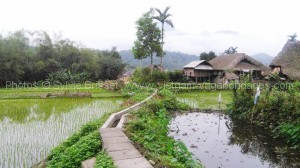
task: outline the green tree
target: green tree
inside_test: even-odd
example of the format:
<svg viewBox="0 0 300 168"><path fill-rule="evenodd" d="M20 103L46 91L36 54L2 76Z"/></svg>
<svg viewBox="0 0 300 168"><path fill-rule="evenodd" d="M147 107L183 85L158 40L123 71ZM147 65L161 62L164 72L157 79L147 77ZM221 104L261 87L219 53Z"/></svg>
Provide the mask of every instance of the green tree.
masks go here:
<svg viewBox="0 0 300 168"><path fill-rule="evenodd" d="M161 38L161 44L162 52L163 50L164 40L164 25L165 23L169 25L173 28L174 26L172 20L171 20L168 18L172 15L168 13L169 8L170 9L169 5L164 11L165 12L161 12L161 10L157 8L154 9L160 14L157 16L152 17L157 20L162 23L161 30L162 33ZM164 54L164 52L161 53L163 54L160 55L161 59L161 71L162 69L162 64L163 66L162 58Z"/></svg>
<svg viewBox="0 0 300 168"><path fill-rule="evenodd" d="M102 80L111 79L116 79L123 70L125 65L122 61L120 56L116 49L102 51L93 49L82 48L75 42L69 39L59 37L53 40L47 32L43 31L37 31L31 32L23 30L14 32L10 32L5 36L0 35L0 86L5 86L6 81L19 82L37 82L42 80L46 80L54 82L82 82L87 80L96 81L100 79Z"/></svg>
<svg viewBox="0 0 300 168"><path fill-rule="evenodd" d="M218 56L214 53L216 52L210 51L209 53L203 52L200 54L200 60L210 61L211 60L217 57Z"/></svg>
<svg viewBox="0 0 300 168"><path fill-rule="evenodd" d="M125 67L125 65L122 61L121 57L117 51L115 47L113 47L110 51L106 50L101 52L101 58L98 64L99 65L98 76L99 79L103 80L107 79L112 80L119 78L118 77L123 71Z"/></svg>
<svg viewBox="0 0 300 168"><path fill-rule="evenodd" d="M153 10L151 9L150 11L146 13L140 18L138 20L136 23L137 25L137 34L136 32L137 39L134 43L134 47L132 48L132 52L134 56L135 59L142 59L146 58L150 56L151 62L151 68L153 65L153 54L156 53L159 57L162 53L162 49L160 43L161 32L160 31L158 27L157 29L157 25L153 20Z"/></svg>

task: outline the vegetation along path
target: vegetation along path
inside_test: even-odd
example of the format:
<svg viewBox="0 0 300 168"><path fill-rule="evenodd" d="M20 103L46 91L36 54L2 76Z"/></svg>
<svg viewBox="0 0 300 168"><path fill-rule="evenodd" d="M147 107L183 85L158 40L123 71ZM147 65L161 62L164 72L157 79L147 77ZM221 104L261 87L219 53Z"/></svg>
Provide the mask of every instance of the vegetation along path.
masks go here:
<svg viewBox="0 0 300 168"><path fill-rule="evenodd" d="M102 141L102 147L108 154L112 159L116 167L121 168L151 168L153 167L140 153L133 145L122 129L125 118L125 114L133 110L136 110L155 95L156 95L157 91L156 90L153 94L141 102L134 105L128 108L117 113L112 114L99 130ZM82 167L86 168L90 168L94 167L96 158L91 159L87 160L82 163ZM113 127L114 123L119 120L117 127Z"/></svg>

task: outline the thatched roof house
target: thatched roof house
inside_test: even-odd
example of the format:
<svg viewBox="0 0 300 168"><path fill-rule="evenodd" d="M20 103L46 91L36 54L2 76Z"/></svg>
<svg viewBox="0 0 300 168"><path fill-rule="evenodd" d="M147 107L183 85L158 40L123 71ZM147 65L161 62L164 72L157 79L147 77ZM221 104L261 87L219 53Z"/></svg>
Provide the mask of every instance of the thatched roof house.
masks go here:
<svg viewBox="0 0 300 168"><path fill-rule="evenodd" d="M262 76L262 72L266 71L268 68L260 62L247 55L243 53L237 53L233 54L227 54L221 55L215 58L209 62L213 67L214 69L223 70L224 74L219 77L216 82L219 82L226 83L232 80L238 80L240 74L244 73L253 72L253 73L254 78L261 78Z"/></svg>
<svg viewBox="0 0 300 168"><path fill-rule="evenodd" d="M298 41L288 41L284 46L282 50L273 60L270 65L270 66L273 70L274 71L279 71L285 75L290 79L295 80L300 80L300 42Z"/></svg>
<svg viewBox="0 0 300 168"><path fill-rule="evenodd" d="M209 63L211 63L215 69L228 70L233 70L231 71L239 70L237 71L248 70L257 70L262 71L267 69L267 67L260 62L249 56L243 53L238 53L234 54L227 54L219 56L210 61Z"/></svg>

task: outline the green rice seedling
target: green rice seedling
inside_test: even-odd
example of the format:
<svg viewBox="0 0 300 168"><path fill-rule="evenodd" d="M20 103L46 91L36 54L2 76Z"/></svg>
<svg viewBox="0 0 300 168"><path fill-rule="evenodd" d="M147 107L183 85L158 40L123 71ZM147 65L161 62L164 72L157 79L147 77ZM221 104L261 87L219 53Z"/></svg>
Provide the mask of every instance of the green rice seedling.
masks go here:
<svg viewBox="0 0 300 168"><path fill-rule="evenodd" d="M55 99L22 99L0 100L0 167L12 168L17 167L29 167L38 162L46 158L52 148L56 146L75 132L79 130L82 125L88 122L99 118L106 113L118 110L119 106L122 102L122 98L107 98L103 99L85 98L59 98Z"/></svg>

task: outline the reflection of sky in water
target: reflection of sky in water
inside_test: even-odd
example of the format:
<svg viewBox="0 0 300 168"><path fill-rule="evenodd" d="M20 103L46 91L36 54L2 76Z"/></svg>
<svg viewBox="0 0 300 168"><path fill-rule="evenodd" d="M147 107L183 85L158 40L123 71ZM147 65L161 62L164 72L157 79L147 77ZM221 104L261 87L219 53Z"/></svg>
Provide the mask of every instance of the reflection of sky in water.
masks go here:
<svg viewBox="0 0 300 168"><path fill-rule="evenodd" d="M224 115L216 113L188 113L190 114L177 116L171 121L170 128L170 136L174 136L175 139L183 141L194 155L198 159L208 168L214 168L218 167L227 168L240 168L244 167L247 168L282 167L286 166L290 167L294 164L300 164L300 156L296 157L296 154L286 156L278 154L276 156L275 150L280 150L280 146L274 147L272 142L268 142L266 135L261 135L256 132L252 134L250 130L243 129L239 130L240 126L236 126ZM291 160L287 160L288 157Z"/></svg>
<svg viewBox="0 0 300 168"><path fill-rule="evenodd" d="M74 102L78 104L67 111L59 112L62 108L51 107L51 113L47 113L48 116L46 120L41 120L37 119L44 115L38 107L41 104L36 104L29 108L30 114L26 116L23 122L14 121L9 118L4 118L0 123L0 167L9 167L13 168L18 167L29 167L35 163L44 159L53 147L58 145L65 139L80 128L84 124L91 120L100 118L104 113L113 111L118 109L121 100L113 99L115 100L107 99L88 99L90 100L84 103ZM60 105L67 105L63 100L71 101L67 99L60 99ZM82 101L86 101L83 98Z"/></svg>

